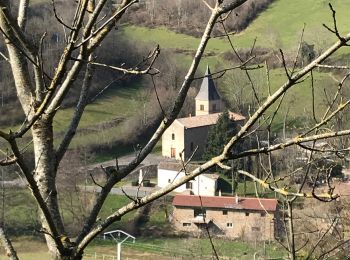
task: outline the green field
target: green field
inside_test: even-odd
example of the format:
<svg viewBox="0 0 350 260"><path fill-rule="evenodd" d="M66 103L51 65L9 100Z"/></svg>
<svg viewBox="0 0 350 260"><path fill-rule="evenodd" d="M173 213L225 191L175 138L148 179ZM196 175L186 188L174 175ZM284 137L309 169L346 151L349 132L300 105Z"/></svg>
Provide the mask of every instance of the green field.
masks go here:
<svg viewBox="0 0 350 260"><path fill-rule="evenodd" d="M348 26L348 21L350 6L350 1L300 0L289 1L285 0L276 0L271 4L269 8L260 14L247 29L232 37L235 45L239 48L250 48L255 38L257 38L257 46L276 49L280 48L293 49L298 45L302 29L305 23L305 36L304 40L317 46L324 47L332 43L337 40L336 36L327 31L322 25L323 23L332 28L333 24L332 15L327 3L331 2L336 12L338 28L341 33L349 33ZM152 29L134 26L125 26L123 32L126 36L137 41L142 38L142 42L158 44L163 48L170 48L180 50L196 50L200 39L190 36L174 33L165 28L158 28ZM209 44L206 51L218 53L230 50L226 40L215 38L210 40Z"/></svg>
<svg viewBox="0 0 350 260"><path fill-rule="evenodd" d="M151 260L155 258L162 260L179 259L212 259L212 248L208 238L203 238L199 239L193 238L141 238L137 237L135 243L125 242L122 246L122 257L132 259L140 259ZM255 253L260 257L266 256L267 258L281 259L286 255L282 248L274 243L259 243L250 243L213 238L213 242L215 249L220 257L245 260L252 259ZM50 258L45 244L42 240L34 239L31 237L23 237L14 239L14 245L18 250L19 259L32 260L49 260ZM114 241L98 239L88 247L85 251L84 259L88 260L93 259L111 259L112 256L116 256L116 245ZM1 254L0 260L9 259Z"/></svg>

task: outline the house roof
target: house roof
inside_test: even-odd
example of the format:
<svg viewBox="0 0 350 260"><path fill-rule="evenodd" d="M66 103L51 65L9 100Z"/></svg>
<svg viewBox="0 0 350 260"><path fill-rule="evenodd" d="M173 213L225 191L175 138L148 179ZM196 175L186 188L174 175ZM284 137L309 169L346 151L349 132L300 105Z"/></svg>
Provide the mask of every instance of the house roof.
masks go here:
<svg viewBox="0 0 350 260"><path fill-rule="evenodd" d="M217 121L221 113L214 113L212 114L204 115L189 117L176 119L176 121L182 125L187 128L193 128L197 127L208 126L216 124ZM229 112L230 119L233 121L241 121L245 119L245 117L241 115L231 112Z"/></svg>
<svg viewBox="0 0 350 260"><path fill-rule="evenodd" d="M193 207L216 208L234 209L243 210L249 210L264 211L262 210L271 211L276 211L277 205L277 200L275 199L250 198L244 197L238 197L238 203L236 203L236 197L207 196L187 195L176 195L173 200L173 206Z"/></svg>
<svg viewBox="0 0 350 260"><path fill-rule="evenodd" d="M174 171L178 172L183 171L183 167L182 163L176 162L160 162L158 165L158 169L161 169ZM189 164L187 165L186 166L186 171L189 172L193 171L194 170L201 165L195 164ZM216 180L220 177L219 176L218 174L210 173L205 173L201 175Z"/></svg>
<svg viewBox="0 0 350 260"><path fill-rule="evenodd" d="M220 100L220 97L217 91L213 80L211 74L209 67L208 65L199 91L195 99L210 101L211 100Z"/></svg>
<svg viewBox="0 0 350 260"><path fill-rule="evenodd" d="M158 168L161 169L176 171L181 171L183 170L183 166L182 163L176 162L161 162L158 164ZM189 164L187 165L186 166L186 171L190 172L194 170L201 165L193 164Z"/></svg>

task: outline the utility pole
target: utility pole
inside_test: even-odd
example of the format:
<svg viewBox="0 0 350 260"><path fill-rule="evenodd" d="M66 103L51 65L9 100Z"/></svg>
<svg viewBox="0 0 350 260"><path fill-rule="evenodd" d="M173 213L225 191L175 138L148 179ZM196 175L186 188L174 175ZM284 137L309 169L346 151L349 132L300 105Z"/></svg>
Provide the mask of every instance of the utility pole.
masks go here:
<svg viewBox="0 0 350 260"><path fill-rule="evenodd" d="M130 238L133 239L133 243L135 243L135 237L121 230L112 230L114 231L105 232L103 235L104 239L106 239L106 236L109 236L113 238L113 240L117 242L117 260L121 260L121 247L122 243L123 243ZM123 238L124 236L124 240Z"/></svg>

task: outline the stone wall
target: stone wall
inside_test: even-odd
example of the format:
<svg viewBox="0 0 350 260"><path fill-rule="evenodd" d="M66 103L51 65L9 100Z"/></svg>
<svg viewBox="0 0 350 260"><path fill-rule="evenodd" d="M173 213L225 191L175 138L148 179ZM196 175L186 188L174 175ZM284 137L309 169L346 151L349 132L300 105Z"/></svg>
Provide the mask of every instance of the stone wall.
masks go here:
<svg viewBox="0 0 350 260"><path fill-rule="evenodd" d="M264 211L251 211L227 209L206 209L205 220L208 225L211 234L222 237L226 237L232 239L239 239L252 241L253 240L274 240L274 219L275 217L273 213L267 213ZM194 210L193 208L179 207L175 207L173 214L173 223L176 230L182 232L187 232L191 233L195 236L201 235L205 230L202 222L203 218L199 216L195 217Z"/></svg>

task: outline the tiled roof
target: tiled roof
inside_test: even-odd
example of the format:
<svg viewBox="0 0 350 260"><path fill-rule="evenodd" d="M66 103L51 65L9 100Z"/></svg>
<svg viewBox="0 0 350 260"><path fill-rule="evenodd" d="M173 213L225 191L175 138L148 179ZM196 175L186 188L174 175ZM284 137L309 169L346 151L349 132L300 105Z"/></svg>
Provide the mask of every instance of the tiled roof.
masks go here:
<svg viewBox="0 0 350 260"><path fill-rule="evenodd" d="M158 168L161 169L176 171L180 171L184 168L183 167L182 163L176 162L161 162L158 164ZM194 170L201 165L193 164L189 164L187 165L186 166L186 171L189 172L193 171Z"/></svg>
<svg viewBox="0 0 350 260"><path fill-rule="evenodd" d="M187 128L193 128L197 127L208 126L216 124L217 121L221 113L214 113L212 114L204 115L189 117L176 119L176 121L182 125ZM245 117L241 115L231 112L229 112L230 118L233 121L241 121L245 119Z"/></svg>
<svg viewBox="0 0 350 260"><path fill-rule="evenodd" d="M216 208L236 209L243 210L251 210L264 211L262 210L271 211L276 211L277 205L277 199L271 199L239 197L238 199L238 203L236 203L236 197L207 196L187 195L176 195L173 200L173 206L193 207Z"/></svg>
<svg viewBox="0 0 350 260"><path fill-rule="evenodd" d="M162 169L167 170L176 171L178 172L183 170L183 166L182 163L178 162L160 162L158 165L158 169ZM187 165L186 166L186 171L189 172L193 171L194 170L201 165L193 164L189 164ZM219 176L218 174L210 173L204 173L202 175L215 180L219 178Z"/></svg>
<svg viewBox="0 0 350 260"><path fill-rule="evenodd" d="M207 101L214 100L220 100L220 97L217 91L213 80L211 74L209 67L208 65L199 91L195 99L203 100Z"/></svg>

